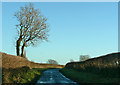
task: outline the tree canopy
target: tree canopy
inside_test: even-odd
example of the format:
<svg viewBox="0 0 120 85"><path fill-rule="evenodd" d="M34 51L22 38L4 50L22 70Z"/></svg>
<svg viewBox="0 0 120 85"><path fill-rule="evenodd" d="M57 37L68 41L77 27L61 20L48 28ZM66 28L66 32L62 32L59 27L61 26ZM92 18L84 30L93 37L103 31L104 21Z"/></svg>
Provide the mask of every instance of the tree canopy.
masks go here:
<svg viewBox="0 0 120 85"><path fill-rule="evenodd" d="M50 64L58 64L58 62L57 61L52 59L48 59L47 63Z"/></svg>
<svg viewBox="0 0 120 85"><path fill-rule="evenodd" d="M80 55L80 61L84 61L90 58L90 56L88 55Z"/></svg>
<svg viewBox="0 0 120 85"><path fill-rule="evenodd" d="M29 47L27 46L33 45L33 46L37 44L38 44L39 41L44 41L42 40L48 41L48 31L49 33L47 22L47 18L43 16L39 10L40 9L35 9L33 5L33 4L30 3L28 7L27 4L25 7L21 7L19 12L18 10L15 14L16 17L19 23L19 24L16 25L18 36L18 40L17 38L16 45L17 55L20 55L20 45L21 47L21 56L24 56L24 47Z"/></svg>

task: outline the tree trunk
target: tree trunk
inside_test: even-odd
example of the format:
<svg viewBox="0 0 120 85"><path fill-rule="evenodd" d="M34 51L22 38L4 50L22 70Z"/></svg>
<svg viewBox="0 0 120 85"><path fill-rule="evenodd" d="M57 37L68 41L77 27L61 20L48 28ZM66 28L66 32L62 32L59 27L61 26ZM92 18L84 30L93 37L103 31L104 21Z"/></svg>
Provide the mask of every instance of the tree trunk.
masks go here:
<svg viewBox="0 0 120 85"><path fill-rule="evenodd" d="M21 49L21 56L24 57L25 57L24 52L25 43L24 43Z"/></svg>
<svg viewBox="0 0 120 85"><path fill-rule="evenodd" d="M22 38L19 38L16 42L16 50L17 56L20 56L20 45Z"/></svg>

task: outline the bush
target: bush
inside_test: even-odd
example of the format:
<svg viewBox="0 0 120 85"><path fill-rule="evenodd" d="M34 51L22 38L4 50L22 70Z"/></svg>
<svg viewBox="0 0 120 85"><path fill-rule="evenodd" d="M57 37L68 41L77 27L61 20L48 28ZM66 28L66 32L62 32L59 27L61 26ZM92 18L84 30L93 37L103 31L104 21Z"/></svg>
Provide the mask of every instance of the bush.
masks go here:
<svg viewBox="0 0 120 85"><path fill-rule="evenodd" d="M45 70L47 69L37 68L33 69L29 69L29 67L21 67L23 68L19 68L11 69L13 68L5 69L3 67L2 71L3 69L2 78L3 83L35 83L38 81L35 81L39 79L37 78L40 78L41 73Z"/></svg>

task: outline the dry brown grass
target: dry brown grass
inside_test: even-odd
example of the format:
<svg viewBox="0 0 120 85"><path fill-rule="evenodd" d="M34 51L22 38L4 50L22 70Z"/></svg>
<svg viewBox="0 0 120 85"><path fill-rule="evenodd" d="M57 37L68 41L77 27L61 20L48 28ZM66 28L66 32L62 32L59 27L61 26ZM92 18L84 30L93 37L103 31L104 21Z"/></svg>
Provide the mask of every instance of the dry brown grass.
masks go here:
<svg viewBox="0 0 120 85"><path fill-rule="evenodd" d="M0 52L0 58L2 62L0 62L2 65L1 64L0 69L2 66L2 79L1 79L3 83L32 83L36 82L36 81L40 76L44 70L51 68L62 68L65 66L61 65L55 65L49 64L35 63L31 61L30 61L25 58L19 56L11 55L4 53ZM36 69L31 69L31 68L35 68Z"/></svg>
<svg viewBox="0 0 120 85"><path fill-rule="evenodd" d="M85 61L79 62L71 62L66 64L66 68L67 67L78 69L85 69L89 67L92 68L100 68L98 69L107 68L114 68L112 67L117 68L118 68L120 64L120 53L112 53L110 54L105 55L98 57L89 59Z"/></svg>
<svg viewBox="0 0 120 85"><path fill-rule="evenodd" d="M65 66L63 65L55 65L49 64L35 63L30 61L25 58L19 56L11 55L4 53L0 52L1 57L0 58L2 58L2 68L7 68L5 69L12 68L17 68L25 66L28 66L30 68L62 68Z"/></svg>

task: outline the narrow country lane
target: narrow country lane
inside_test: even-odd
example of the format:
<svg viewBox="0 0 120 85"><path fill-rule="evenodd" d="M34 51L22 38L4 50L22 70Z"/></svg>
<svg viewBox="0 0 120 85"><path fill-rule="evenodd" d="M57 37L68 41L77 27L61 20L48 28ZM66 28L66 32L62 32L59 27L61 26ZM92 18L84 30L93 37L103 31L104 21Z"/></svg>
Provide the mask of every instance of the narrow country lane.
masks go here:
<svg viewBox="0 0 120 85"><path fill-rule="evenodd" d="M70 85L68 84L73 85L77 85L77 83L72 81L71 80L67 78L59 72L59 69L50 69L46 71L45 71L38 81L37 80L37 85L42 84L58 84L56 85L61 84L59 85L63 84L61 85L65 84Z"/></svg>

